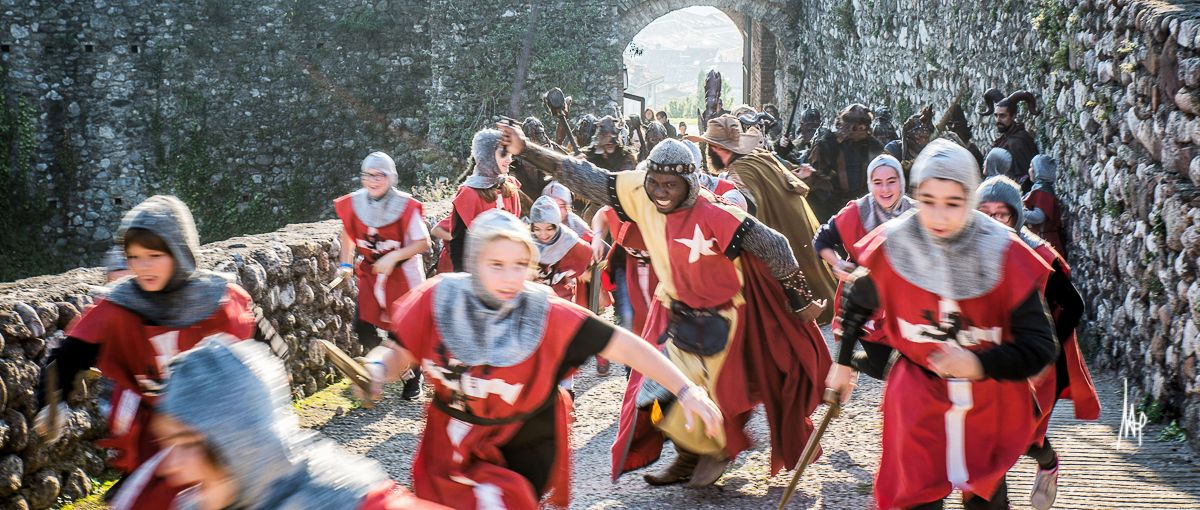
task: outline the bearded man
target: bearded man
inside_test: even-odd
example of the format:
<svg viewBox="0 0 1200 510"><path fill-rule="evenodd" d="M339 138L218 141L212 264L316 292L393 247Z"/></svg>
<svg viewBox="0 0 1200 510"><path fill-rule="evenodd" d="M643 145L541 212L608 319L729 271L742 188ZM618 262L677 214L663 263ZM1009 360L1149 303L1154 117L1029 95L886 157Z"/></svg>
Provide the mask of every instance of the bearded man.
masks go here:
<svg viewBox="0 0 1200 510"><path fill-rule="evenodd" d="M809 187L786 167L770 152L761 148L762 135L756 127L744 132L738 119L728 114L708 121L705 132L698 136L689 136L688 140L706 144L710 166L726 174L737 189L725 194L733 203L745 205L745 209L765 225L782 233L788 240L815 300L832 303L835 287L833 275L826 264L818 258L811 242L820 224L808 203ZM832 306L828 306L818 319L818 323L827 323L833 316Z"/></svg>
<svg viewBox="0 0 1200 510"><path fill-rule="evenodd" d="M993 142L993 147L1006 149L1012 156L1013 163L1008 176L1022 185L1023 190L1027 191L1032 184L1028 176L1030 164L1034 156L1040 153L1033 136L1026 130L1024 123L1018 120L1020 103L1027 103L1029 114L1040 115L1035 94L1025 91L1017 91L1005 97L999 89L989 89L983 96L984 105L980 113L985 116L994 114L997 132L1001 135Z"/></svg>

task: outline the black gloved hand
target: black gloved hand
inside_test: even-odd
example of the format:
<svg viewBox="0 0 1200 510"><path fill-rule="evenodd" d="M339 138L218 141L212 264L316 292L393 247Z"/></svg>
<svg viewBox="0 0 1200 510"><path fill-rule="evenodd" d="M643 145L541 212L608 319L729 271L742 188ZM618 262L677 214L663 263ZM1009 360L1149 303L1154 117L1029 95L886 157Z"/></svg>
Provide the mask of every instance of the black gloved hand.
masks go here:
<svg viewBox="0 0 1200 510"><path fill-rule="evenodd" d="M814 320L825 310L826 300L814 300L802 271L798 270L780 281L792 311L800 316L801 320L805 322Z"/></svg>

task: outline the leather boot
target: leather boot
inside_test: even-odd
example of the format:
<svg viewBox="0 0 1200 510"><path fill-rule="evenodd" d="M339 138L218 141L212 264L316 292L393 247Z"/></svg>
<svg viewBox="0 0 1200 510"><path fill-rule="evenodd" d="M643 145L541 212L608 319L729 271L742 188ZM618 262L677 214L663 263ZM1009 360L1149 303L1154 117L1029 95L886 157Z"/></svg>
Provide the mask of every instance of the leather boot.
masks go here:
<svg viewBox="0 0 1200 510"><path fill-rule="evenodd" d="M687 483L687 487L696 488L706 487L713 484L720 478L731 461L720 454L717 456L705 455L700 457L690 479Z"/></svg>
<svg viewBox="0 0 1200 510"><path fill-rule="evenodd" d="M657 473L643 475L644 480L650 485L659 486L677 484L689 480L695 467L699 459L699 455L682 450L678 450L678 455L672 464L663 470Z"/></svg>

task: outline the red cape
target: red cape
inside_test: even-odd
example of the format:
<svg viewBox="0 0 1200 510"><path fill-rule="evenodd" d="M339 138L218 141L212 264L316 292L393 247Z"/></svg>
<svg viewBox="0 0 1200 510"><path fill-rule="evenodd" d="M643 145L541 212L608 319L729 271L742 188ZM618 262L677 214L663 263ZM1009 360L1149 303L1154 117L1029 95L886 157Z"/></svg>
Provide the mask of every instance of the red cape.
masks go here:
<svg viewBox="0 0 1200 510"><path fill-rule="evenodd" d="M1054 395L1057 385L1057 375L1056 364L1052 364L1044 372L1033 379L1037 387L1038 401L1044 413L1034 438L1035 443L1040 443L1046 432L1051 414L1058 399L1072 399L1076 419L1087 420L1098 420L1101 407L1088 367L1079 347L1076 334L1073 332L1065 338L1060 338L1067 371L1068 381L1060 394ZM1049 264L1058 263L1058 268L1069 278L1072 271L1066 261L1049 245L1041 245L1034 251ZM1050 310L1053 319L1058 320L1060 309Z"/></svg>
<svg viewBox="0 0 1200 510"><path fill-rule="evenodd" d="M749 445L741 428L756 405L761 402L765 408L770 429L772 452L772 474L783 468L794 468L814 427L809 417L820 403L825 378L832 362L821 333L815 322L804 323L788 308L785 294L764 263L745 252L741 258L744 278L743 294L747 303L740 309L742 329L733 337L717 386L716 399L725 416L727 439L726 454L732 457ZM663 435L650 425L649 413L636 409L635 398L643 378L637 372L631 374L622 406L617 439L612 448L612 474L614 481L621 473L647 465L658 459L663 441ZM654 304L644 337L657 338L651 330L665 328L665 315L661 306Z"/></svg>
<svg viewBox="0 0 1200 510"><path fill-rule="evenodd" d="M772 474L782 467L794 468L814 427L810 416L821 402L825 379L831 366L831 358L823 336L815 321L804 323L791 311L782 288L764 263L752 256L742 256L745 282L744 293L746 300L746 340L741 349L732 351L726 362L736 361L740 354L752 385L764 405L770 427L772 446ZM726 402L736 397L727 393L719 384L718 398Z"/></svg>

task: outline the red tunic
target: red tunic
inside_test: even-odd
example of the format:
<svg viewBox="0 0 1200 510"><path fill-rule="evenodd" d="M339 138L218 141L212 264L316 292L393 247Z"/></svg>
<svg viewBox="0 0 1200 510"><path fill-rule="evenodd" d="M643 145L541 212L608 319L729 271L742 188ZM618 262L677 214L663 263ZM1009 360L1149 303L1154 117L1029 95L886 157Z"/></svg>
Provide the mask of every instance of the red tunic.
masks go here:
<svg viewBox="0 0 1200 510"><path fill-rule="evenodd" d="M536 280L551 287L559 297L586 306L587 297L586 288L577 285L578 278L586 272L591 263L591 248L581 239L557 262L550 264L539 263L539 270ZM585 302L579 303L580 297Z"/></svg>
<svg viewBox="0 0 1200 510"><path fill-rule="evenodd" d="M1045 215L1046 219L1041 225L1027 225L1031 230L1050 243L1058 253L1065 257L1067 253L1061 236L1062 222L1056 197L1051 193L1040 190L1032 190L1024 198L1024 204L1027 210L1040 209Z"/></svg>
<svg viewBox="0 0 1200 510"><path fill-rule="evenodd" d="M519 193L515 193L510 197L505 197L498 193L496 201L491 203L484 202L476 189L461 185L452 203L452 210L451 217L460 220L467 228L473 222L474 218L484 211L492 209L504 209L519 217L521 212ZM513 176L507 176L508 181L519 190L521 184Z"/></svg>
<svg viewBox="0 0 1200 510"><path fill-rule="evenodd" d="M856 244L868 234L862 222L859 208L856 201L851 201L832 218L843 247L847 254L848 260L857 264L860 256L860 247ZM876 314L864 327L864 340L886 344L886 338L882 330L875 327L883 320L883 312L881 308ZM834 312L834 332L840 332L840 307L844 282L839 281L833 302Z"/></svg>
<svg viewBox="0 0 1200 510"><path fill-rule="evenodd" d="M1074 402L1075 418L1085 420L1095 420L1099 418L1100 405L1090 373L1079 347L1075 333L1073 332L1066 338L1060 338L1068 379L1062 392L1056 395L1058 373L1056 365L1052 365L1033 379L1037 393L1039 405L1042 410L1042 416L1033 439L1034 444L1041 445L1048 427L1050 418L1057 400L1068 398ZM1065 260L1049 245L1043 244L1034 251L1053 268L1056 261L1059 269L1069 278L1070 269ZM1049 311L1056 321L1062 310L1056 308Z"/></svg>
<svg viewBox="0 0 1200 510"><path fill-rule="evenodd" d="M153 406L165 377L163 367L173 356L190 349L207 336L219 333L227 333L239 339L252 338L256 322L250 310L250 296L237 284L229 284L221 306L213 315L189 327L176 329L146 324L137 314L102 298L70 327L67 335L100 346L96 366L114 383L110 399L112 410L108 419L109 436L97 442L99 446L113 449L117 455L109 462L124 473L130 473L157 453L160 449L147 429L153 413ZM169 487L163 479L154 478L142 492L137 508L167 508L179 488Z"/></svg>
<svg viewBox="0 0 1200 510"><path fill-rule="evenodd" d="M613 248L609 253L608 259L610 264L618 258L624 259L625 275L630 302L634 313L633 322L633 333L642 333L658 283L658 278L654 270L644 241L636 223L620 220L615 210L610 207L605 210L610 228L613 233ZM623 250L619 258L617 250Z"/></svg>
<svg viewBox="0 0 1200 510"><path fill-rule="evenodd" d="M459 187L457 194L452 203L452 210L449 218L450 232L454 238L448 243L447 250L453 269L461 269L453 265L462 263L462 254L457 252L463 248L466 232L475 218L483 212L493 209L504 209L519 217L521 213L520 193L515 193L510 197L505 197L499 192L495 201L490 203L483 200L478 190L464 185ZM520 184L515 178L509 175L508 181L519 190Z"/></svg>
<svg viewBox="0 0 1200 510"><path fill-rule="evenodd" d="M957 302L942 298L904 280L892 267L886 255L885 230L877 229L860 242L862 264L870 269L882 307L889 311L882 325L892 345L903 354L890 371L883 398L883 453L875 485L875 500L882 509L905 508L945 498L955 487L989 499L1005 474L1026 450L1038 420L1030 381L943 379L928 370L930 355L939 350L949 335L968 350L981 351L1011 341L1010 314L1032 293L1044 287L1050 268L1013 233L1003 261L1003 278L996 287L981 296ZM929 323L936 316L938 324Z"/></svg>
<svg viewBox="0 0 1200 510"><path fill-rule="evenodd" d="M540 345L528 359L510 367L462 366L443 343L435 323L433 301L434 289L441 279L434 278L411 292L394 308L393 323L404 327L395 330L401 344L420 363L428 381L433 385L436 399L446 403L461 402L466 411L475 417L502 420L535 412L551 398L555 398L555 435L556 455L547 488L553 490L549 503L563 507L569 504L570 449L568 428L572 402L555 377L570 343L589 314L586 310L554 296L546 319L552 326L545 329ZM535 493L532 484L520 474L507 468L500 449L521 429L525 422L519 421L498 425L477 425L455 419L438 407L431 404L421 442L415 455L413 469L414 490L418 497L459 509L502 508L513 510L538 509L541 495Z"/></svg>
<svg viewBox="0 0 1200 510"><path fill-rule="evenodd" d="M356 268L358 295L358 317L376 327L387 328L389 318L388 307L422 280L424 268L422 264L419 273L409 278L402 266L406 261L397 264L389 275L382 279L373 272L373 264L388 253L405 247L406 234L412 221L422 221L423 206L421 202L410 197L398 220L379 228L368 227L359 219L354 211L350 194L334 200L335 210L343 225L345 231L355 243L357 253L363 257Z"/></svg>

